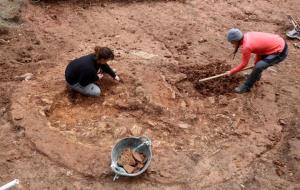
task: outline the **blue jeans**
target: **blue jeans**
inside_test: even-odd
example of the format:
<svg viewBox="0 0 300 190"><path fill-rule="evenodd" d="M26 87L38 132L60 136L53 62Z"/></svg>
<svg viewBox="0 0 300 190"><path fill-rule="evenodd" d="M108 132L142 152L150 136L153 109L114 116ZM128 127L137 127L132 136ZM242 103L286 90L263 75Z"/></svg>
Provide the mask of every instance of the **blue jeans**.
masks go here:
<svg viewBox="0 0 300 190"><path fill-rule="evenodd" d="M96 85L97 84L92 83L86 86L82 86L78 83L77 83L73 85L69 85L71 89L80 93L87 96L100 96L101 92L100 88Z"/></svg>
<svg viewBox="0 0 300 190"><path fill-rule="evenodd" d="M277 54L265 55L261 56L262 58L263 59L258 62L257 62L254 68L251 73L248 77L244 84L246 87L250 89L254 85L256 81L260 79L262 72L269 67L279 63L286 59L286 58L288 54L288 47L286 43L284 49L281 53Z"/></svg>

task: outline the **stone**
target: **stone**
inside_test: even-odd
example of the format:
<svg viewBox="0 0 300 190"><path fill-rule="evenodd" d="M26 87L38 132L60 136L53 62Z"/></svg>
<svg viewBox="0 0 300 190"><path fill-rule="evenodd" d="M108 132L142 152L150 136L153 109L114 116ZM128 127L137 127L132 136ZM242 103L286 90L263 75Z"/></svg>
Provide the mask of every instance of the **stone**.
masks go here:
<svg viewBox="0 0 300 190"><path fill-rule="evenodd" d="M151 126L154 127L158 126L157 125L157 123L153 121L149 120L147 120L146 123Z"/></svg>
<svg viewBox="0 0 300 190"><path fill-rule="evenodd" d="M178 125L178 127L183 129L187 129L191 127L192 126L186 123L180 122Z"/></svg>
<svg viewBox="0 0 300 190"><path fill-rule="evenodd" d="M109 125L105 122L98 122L97 127L103 129L104 129Z"/></svg>
<svg viewBox="0 0 300 190"><path fill-rule="evenodd" d="M280 176L284 175L285 173L282 169L278 168L275 170L277 175Z"/></svg>
<svg viewBox="0 0 300 190"><path fill-rule="evenodd" d="M208 97L208 99L209 103L214 104L215 102L215 98L213 97Z"/></svg>
<svg viewBox="0 0 300 190"><path fill-rule="evenodd" d="M283 167L285 166L285 164L278 160L274 160L276 161L273 161L273 165L274 164L278 166Z"/></svg>
<svg viewBox="0 0 300 190"><path fill-rule="evenodd" d="M39 113L43 116L47 116L48 112L49 113L51 106L49 105L41 107L40 108Z"/></svg>
<svg viewBox="0 0 300 190"><path fill-rule="evenodd" d="M1 117L5 114L6 110L6 108L4 107L0 109L0 117Z"/></svg>
<svg viewBox="0 0 300 190"><path fill-rule="evenodd" d="M73 175L73 172L69 170L67 170L66 174L68 177Z"/></svg>
<svg viewBox="0 0 300 190"><path fill-rule="evenodd" d="M181 101L180 105L181 107L181 108L185 109L187 107L187 103L185 101Z"/></svg>
<svg viewBox="0 0 300 190"><path fill-rule="evenodd" d="M125 136L127 132L127 128L125 127L116 127L113 132L114 139L115 138L119 138Z"/></svg>
<svg viewBox="0 0 300 190"><path fill-rule="evenodd" d="M194 122L198 120L198 118L196 114L186 114L185 116L185 120L189 121L190 122Z"/></svg>
<svg viewBox="0 0 300 190"><path fill-rule="evenodd" d="M22 80L28 81L32 79L33 78L33 74L31 73L25 73L25 74L18 76L15 77L16 80L19 80L24 81Z"/></svg>
<svg viewBox="0 0 300 190"><path fill-rule="evenodd" d="M300 43L293 43L294 47L296 48L300 48Z"/></svg>
<svg viewBox="0 0 300 190"><path fill-rule="evenodd" d="M25 137L25 128L23 127L21 127L17 133L17 135L16 133L17 137L22 138L20 137Z"/></svg>
<svg viewBox="0 0 300 190"><path fill-rule="evenodd" d="M228 101L229 102L226 96L222 95L221 94L218 98L220 106L221 105L228 105Z"/></svg>
<svg viewBox="0 0 300 190"><path fill-rule="evenodd" d="M104 106L112 107L113 106L115 102L113 98L111 98L106 100L101 104Z"/></svg>
<svg viewBox="0 0 300 190"><path fill-rule="evenodd" d="M95 134L93 132L89 131L87 132L85 132L81 135L84 137L91 138L95 136Z"/></svg>
<svg viewBox="0 0 300 190"><path fill-rule="evenodd" d="M198 39L198 43L202 43L207 42L207 39L201 38L199 41Z"/></svg>
<svg viewBox="0 0 300 190"><path fill-rule="evenodd" d="M45 117L46 115L44 111L42 110L44 109L40 109L39 111L40 115Z"/></svg>
<svg viewBox="0 0 300 190"><path fill-rule="evenodd" d="M14 118L14 120L22 120L23 119L23 115L15 115Z"/></svg>
<svg viewBox="0 0 300 190"><path fill-rule="evenodd" d="M137 96L143 96L145 94L145 90L142 86L138 86L137 88L136 86L135 93Z"/></svg>
<svg viewBox="0 0 300 190"><path fill-rule="evenodd" d="M172 99L176 99L176 93L177 92L173 91L171 97Z"/></svg>
<svg viewBox="0 0 300 190"><path fill-rule="evenodd" d="M142 131L142 128L136 124L134 124L130 130L131 134L135 136L140 136Z"/></svg>
<svg viewBox="0 0 300 190"><path fill-rule="evenodd" d="M47 104L51 104L50 105L54 102L53 101L48 99L49 98L43 98L41 99L43 103Z"/></svg>
<svg viewBox="0 0 300 190"><path fill-rule="evenodd" d="M8 40L0 39L0 45L10 44L8 43L11 41Z"/></svg>
<svg viewBox="0 0 300 190"><path fill-rule="evenodd" d="M287 123L283 120L285 119L279 119L278 122L281 126L286 126Z"/></svg>
<svg viewBox="0 0 300 190"><path fill-rule="evenodd" d="M180 74L173 75L168 77L168 80L171 82L169 83L175 84L183 80L187 79L187 75L183 73L178 73Z"/></svg>

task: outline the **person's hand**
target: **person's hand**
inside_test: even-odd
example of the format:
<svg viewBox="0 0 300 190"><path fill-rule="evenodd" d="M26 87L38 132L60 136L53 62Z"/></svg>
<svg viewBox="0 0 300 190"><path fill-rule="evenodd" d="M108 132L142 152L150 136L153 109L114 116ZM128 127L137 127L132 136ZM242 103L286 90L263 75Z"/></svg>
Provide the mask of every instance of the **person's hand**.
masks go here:
<svg viewBox="0 0 300 190"><path fill-rule="evenodd" d="M226 71L226 75L229 76L231 75L230 71Z"/></svg>
<svg viewBox="0 0 300 190"><path fill-rule="evenodd" d="M99 80L103 78L104 75L102 73L98 73Z"/></svg>
<svg viewBox="0 0 300 190"><path fill-rule="evenodd" d="M120 78L117 74L115 77L115 80L120 81Z"/></svg>

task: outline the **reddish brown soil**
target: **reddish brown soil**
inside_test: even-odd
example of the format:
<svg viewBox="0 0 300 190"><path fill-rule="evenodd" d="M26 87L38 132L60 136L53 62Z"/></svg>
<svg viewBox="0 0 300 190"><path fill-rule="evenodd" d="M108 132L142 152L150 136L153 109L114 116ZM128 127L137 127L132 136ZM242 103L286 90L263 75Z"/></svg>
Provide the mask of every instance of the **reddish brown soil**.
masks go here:
<svg viewBox="0 0 300 190"><path fill-rule="evenodd" d="M195 87L200 94L201 95L205 97L206 96L211 96L222 95L230 93L232 93L234 88L239 85L239 84L242 80L244 78L238 75L230 76L226 76L208 81L203 82L199 82L199 79L203 79L209 77L224 73L224 71L226 71L230 70L231 66L230 65L219 62L215 62L207 65L195 65L181 68L181 72L185 73L187 75L187 79L194 84Z"/></svg>
<svg viewBox="0 0 300 190"><path fill-rule="evenodd" d="M239 63L240 55L233 61L228 56L233 50L225 37L227 29L231 27L238 27L245 31L263 31L275 33L283 36L290 25L286 16L299 14L299 0L273 0L271 5L268 0L247 1L204 1L200 0L180 1L82 1L78 3L63 1L31 3L31 1L9 0L0 0L0 181L0 185L15 178L20 179L22 189L175 189L229 189L233 190L248 189L297 189L300 185L300 130L300 95L299 68L296 64L300 61L299 50L293 47L293 41L287 40L289 47L289 55L288 59L264 72L259 85L254 87L248 94L238 95L230 92L240 82L240 78L221 79L204 84L196 90L195 81L200 78L224 72ZM85 97L78 94L70 94L66 88L64 77L64 70L69 61L91 52L95 45L112 47L116 54L116 59L110 63L124 81L118 84L107 76L98 83L103 92L100 98ZM114 175L110 167L110 159L111 149L118 140L128 136L147 136L153 141L153 157L149 170L137 178L121 178L112 183ZM33 77L28 81L18 79L25 73L32 73Z"/></svg>

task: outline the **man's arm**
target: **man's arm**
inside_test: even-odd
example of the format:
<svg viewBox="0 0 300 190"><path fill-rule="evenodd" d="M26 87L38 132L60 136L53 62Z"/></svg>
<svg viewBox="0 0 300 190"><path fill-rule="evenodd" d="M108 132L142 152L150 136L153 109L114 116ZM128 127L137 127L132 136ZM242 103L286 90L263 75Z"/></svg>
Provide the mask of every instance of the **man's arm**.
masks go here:
<svg viewBox="0 0 300 190"><path fill-rule="evenodd" d="M108 64L101 64L101 66L100 66L102 71L108 74L113 78L117 77L116 76L115 72L114 72Z"/></svg>
<svg viewBox="0 0 300 190"><path fill-rule="evenodd" d="M243 48L242 62L237 66L228 72L232 75L237 73L247 66L247 65L249 62L251 56L251 52L250 50L245 48L244 50Z"/></svg>
<svg viewBox="0 0 300 190"><path fill-rule="evenodd" d="M256 55L254 63L255 64L261 60L261 56L260 55Z"/></svg>

